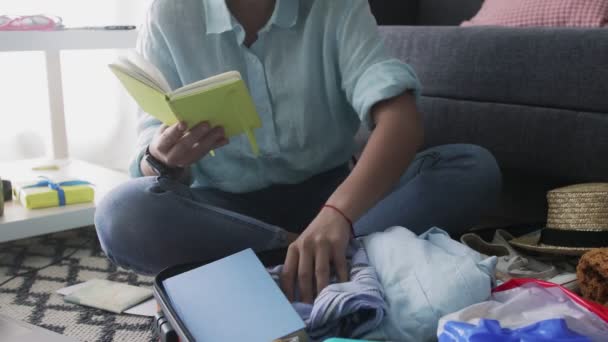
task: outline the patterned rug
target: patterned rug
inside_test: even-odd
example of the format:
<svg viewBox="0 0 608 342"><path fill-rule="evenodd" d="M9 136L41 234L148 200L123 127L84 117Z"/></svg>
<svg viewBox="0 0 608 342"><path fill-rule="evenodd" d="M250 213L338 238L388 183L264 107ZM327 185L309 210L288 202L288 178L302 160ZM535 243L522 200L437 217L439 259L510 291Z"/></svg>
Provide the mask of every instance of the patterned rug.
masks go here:
<svg viewBox="0 0 608 342"><path fill-rule="evenodd" d="M54 292L59 289L95 278L112 280L138 286L152 286L152 278L139 275L116 267L107 260L102 252L93 227L88 227L80 229L0 244L0 284L18 274L30 272L19 276L0 287L0 313L59 333L71 336L82 341L100 341L104 342L119 341L157 341L156 335L152 328L153 319L141 316L121 315L64 302L63 297ZM38 271L35 270L70 254L70 256L56 264Z"/></svg>

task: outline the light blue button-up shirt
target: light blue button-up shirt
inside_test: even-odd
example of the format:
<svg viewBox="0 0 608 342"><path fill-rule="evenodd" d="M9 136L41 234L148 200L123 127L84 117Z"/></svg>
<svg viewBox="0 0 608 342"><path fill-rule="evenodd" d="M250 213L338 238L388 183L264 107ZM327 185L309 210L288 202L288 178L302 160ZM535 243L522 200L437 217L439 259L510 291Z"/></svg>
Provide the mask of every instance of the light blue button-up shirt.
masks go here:
<svg viewBox="0 0 608 342"><path fill-rule="evenodd" d="M240 71L249 89L263 124L255 133L262 154L254 156L245 136L233 137L228 145L218 150L215 157L207 156L192 166L193 186L207 186L230 192L245 192L257 190L275 184L294 184L347 162L354 152L354 137L362 121L369 126L374 126L369 112L375 103L398 95L409 89L418 93L419 83L412 69L404 63L388 57L367 0L277 0L274 12L269 21L259 32L257 41L249 48L244 45L245 31L231 14L224 0L157 0L152 4L138 42L138 51L159 68L174 89L223 72L234 70ZM139 166L143 153L161 122L142 112L139 122L139 151L130 168L133 177L142 176Z"/></svg>

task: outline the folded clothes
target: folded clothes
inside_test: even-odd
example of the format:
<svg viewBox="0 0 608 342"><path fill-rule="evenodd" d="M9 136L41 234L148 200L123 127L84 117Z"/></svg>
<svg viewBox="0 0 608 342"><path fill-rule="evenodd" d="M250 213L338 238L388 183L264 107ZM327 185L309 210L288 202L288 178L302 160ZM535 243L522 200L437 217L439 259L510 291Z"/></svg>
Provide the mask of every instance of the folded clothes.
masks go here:
<svg viewBox="0 0 608 342"><path fill-rule="evenodd" d="M386 295L388 306L387 316L380 327L363 338L371 340L412 341L435 340L438 319L442 316L488 299L491 292L496 262L496 257L485 258L474 250L450 238L446 232L436 227L419 236L402 227L393 227L384 232L373 234L363 238L370 262L375 268Z"/></svg>
<svg viewBox="0 0 608 342"><path fill-rule="evenodd" d="M358 338L378 327L384 318L387 307L385 302L383 289L379 282L374 268L370 266L366 252L358 240L354 240L348 250L351 267L350 274L350 281L343 283L334 283L323 289L312 305L301 302L297 302L298 294L296 293L296 302L292 304L306 324L309 337L314 341L336 336ZM281 265L268 270L277 283L283 266Z"/></svg>
<svg viewBox="0 0 608 342"><path fill-rule="evenodd" d="M566 287L572 290L576 290L578 286L576 280L575 267L570 263L570 259L559 258L555 256L543 257L533 257L522 253L512 247L508 241L512 240L513 236L505 230L498 229L495 233L492 242L487 242L478 235L474 233L470 233L466 234L461 237L461 242L480 253L489 256L497 256L496 274L498 279L504 282L512 278L532 278L550 281Z"/></svg>
<svg viewBox="0 0 608 342"><path fill-rule="evenodd" d="M608 307L608 248L602 248L600 249L593 249L582 256L577 267L577 276L579 283L581 292L585 298L602 304Z"/></svg>
<svg viewBox="0 0 608 342"><path fill-rule="evenodd" d="M557 275L558 271L553 265L540 262L532 258L522 255L509 245L508 240L513 238L508 232L499 229L495 233L492 242L488 243L475 233L464 234L461 238L462 243L485 255L491 256L493 255L498 257L496 269L497 272L508 278L527 278L548 279Z"/></svg>
<svg viewBox="0 0 608 342"><path fill-rule="evenodd" d="M490 296L496 261L495 257L485 258L470 248L451 239L447 233L436 227L419 236L402 227L393 227L382 233L376 233L361 239L363 245L356 242L350 246L348 255L351 260L351 279L348 283L333 284L324 289L312 305L296 302L293 306L306 323L308 333L313 340L321 340L328 337L338 336L376 340L409 341L424 341L434 339L439 318L444 315L485 300ZM278 266L268 270L277 282L283 266Z"/></svg>

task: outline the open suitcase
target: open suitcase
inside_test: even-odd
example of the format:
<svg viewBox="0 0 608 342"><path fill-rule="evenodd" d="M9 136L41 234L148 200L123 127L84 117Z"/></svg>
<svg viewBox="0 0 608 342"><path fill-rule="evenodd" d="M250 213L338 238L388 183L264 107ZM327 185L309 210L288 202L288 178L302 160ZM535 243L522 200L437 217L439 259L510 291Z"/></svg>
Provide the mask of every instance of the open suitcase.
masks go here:
<svg viewBox="0 0 608 342"><path fill-rule="evenodd" d="M192 336L180 318L176 314L172 307L162 282L169 278L215 261L216 259L170 267L160 272L154 279L153 290L155 298L159 305L159 310L156 315L154 325L159 337L162 342L209 342L207 341L196 341ZM264 266L269 267L280 264L284 262L287 251L286 249L278 249L269 251L257 253L256 254Z"/></svg>

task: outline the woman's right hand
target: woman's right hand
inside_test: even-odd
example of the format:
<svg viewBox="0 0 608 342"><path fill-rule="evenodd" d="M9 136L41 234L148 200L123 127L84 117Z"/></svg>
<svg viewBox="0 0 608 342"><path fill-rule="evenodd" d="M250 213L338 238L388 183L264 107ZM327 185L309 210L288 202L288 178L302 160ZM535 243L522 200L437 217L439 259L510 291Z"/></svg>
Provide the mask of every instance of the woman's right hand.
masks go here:
<svg viewBox="0 0 608 342"><path fill-rule="evenodd" d="M211 128L207 122L203 122L188 130L186 123L180 122L170 126L162 125L149 145L149 150L153 157L162 162L167 166L173 168L178 167L185 168L196 162L205 156L212 150L217 149L229 143L229 142L222 127L217 127Z"/></svg>

